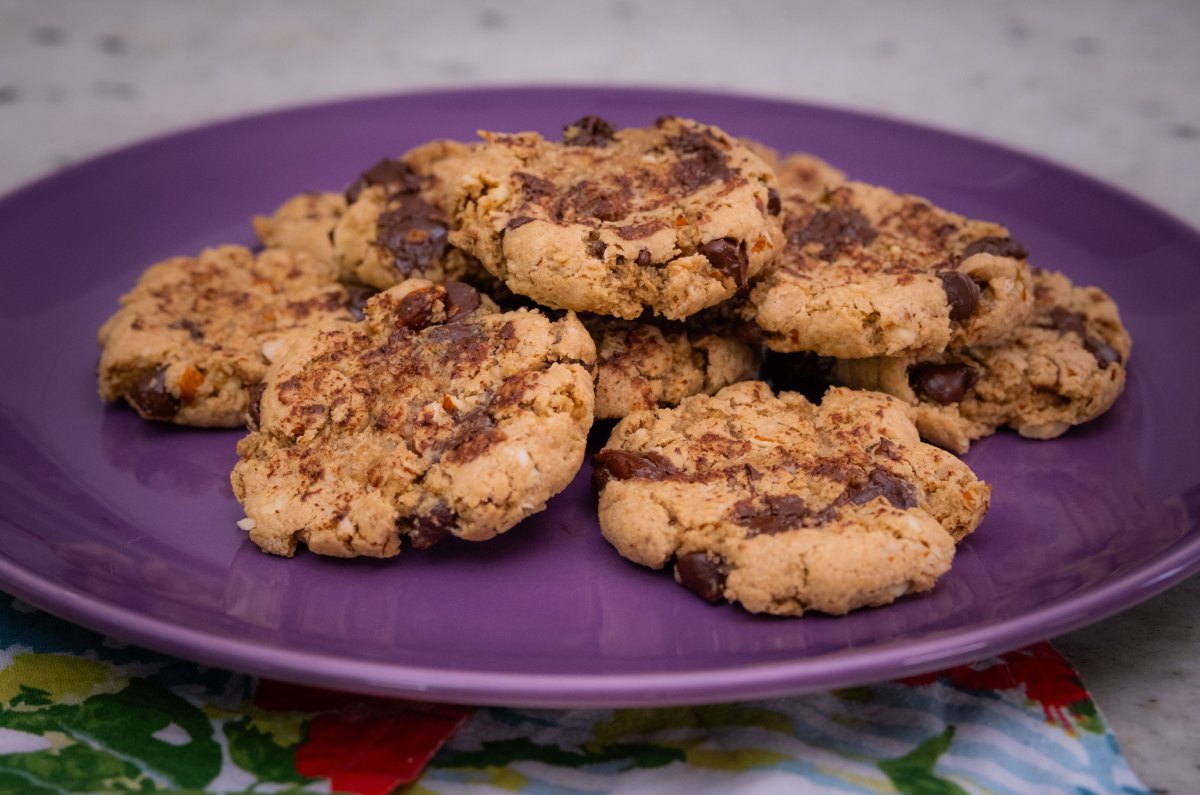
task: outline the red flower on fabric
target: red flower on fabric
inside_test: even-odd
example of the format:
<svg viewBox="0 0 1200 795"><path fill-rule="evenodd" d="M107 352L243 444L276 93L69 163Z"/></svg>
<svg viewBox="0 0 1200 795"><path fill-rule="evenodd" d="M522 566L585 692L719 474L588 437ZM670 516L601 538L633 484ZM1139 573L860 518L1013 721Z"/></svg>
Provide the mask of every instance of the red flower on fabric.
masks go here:
<svg viewBox="0 0 1200 795"><path fill-rule="evenodd" d="M472 708L450 705L421 703L359 696L261 679L253 701L261 709L273 711L308 711L316 713L308 723L306 739L296 751L296 769L302 776L329 779L332 790L362 795L386 795L398 787L415 781L438 749L451 737L473 712Z"/></svg>
<svg viewBox="0 0 1200 795"><path fill-rule="evenodd" d="M1088 713L1092 712L1090 695L1083 686L1077 673L1063 656L1048 642L1044 641L1004 655L993 664L979 669L978 664L958 666L941 671L899 680L908 685L927 685L944 678L950 684L961 689L988 691L1005 691L1023 687L1025 696L1041 705L1048 722L1057 723L1071 735L1076 732L1068 711Z"/></svg>

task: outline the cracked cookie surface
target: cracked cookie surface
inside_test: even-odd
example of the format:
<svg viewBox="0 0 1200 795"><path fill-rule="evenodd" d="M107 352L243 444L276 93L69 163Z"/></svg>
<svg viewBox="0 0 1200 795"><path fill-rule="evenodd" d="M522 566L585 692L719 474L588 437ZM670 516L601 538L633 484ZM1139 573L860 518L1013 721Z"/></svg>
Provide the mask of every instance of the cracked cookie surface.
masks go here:
<svg viewBox="0 0 1200 795"><path fill-rule="evenodd" d="M455 203L458 228L451 236L452 243L471 254L514 292L550 307L635 319L647 310L670 319L681 319L729 298L762 269L781 243L775 175L759 157L717 128L674 117L662 117L651 127L616 130L598 117L585 117L566 129L562 142L546 141L539 133L481 133L484 139L461 172Z"/></svg>
<svg viewBox="0 0 1200 795"><path fill-rule="evenodd" d="M773 394L765 383L750 381L729 386L715 395L686 398L677 408L635 413L620 422L594 461L603 536L627 559L655 569L672 564L678 582L709 601L733 600L751 611L796 616L810 609L838 615L861 606L885 604L904 594L929 589L950 566L956 542L976 528L987 509L991 491L954 455L921 442L906 405L891 396L833 387L818 406L795 393Z"/></svg>
<svg viewBox="0 0 1200 795"><path fill-rule="evenodd" d="M257 255L240 245L209 248L196 257L175 257L147 268L131 291L121 298L121 308L100 327L99 391L104 400L125 399L143 418L196 426L234 427L243 425L251 389L261 381L271 360L281 355L298 329L333 318L349 321L360 315L366 292L336 284L331 266L300 251L269 249Z"/></svg>
<svg viewBox="0 0 1200 795"><path fill-rule="evenodd" d="M331 323L297 341L271 369L251 414L252 432L238 444L239 460L230 478L246 516L240 524L264 551L291 556L299 543L322 555L390 557L399 553L402 541L422 549L449 535L476 541L491 538L545 507L546 501L569 483L580 466L592 417L594 344L574 314L553 321L535 310L502 312L466 284L407 280L371 298L361 324Z"/></svg>
<svg viewBox="0 0 1200 795"><path fill-rule="evenodd" d="M1063 274L1035 269L1033 274L1034 314L1003 343L992 346L956 348L929 357L895 357L839 361L832 364L832 379L849 386L888 392L913 405L915 421L924 439L959 453L965 453L971 442L1007 425L1028 438L1045 439L1057 437L1073 426L1087 422L1108 411L1123 390L1132 343L1112 299L1099 288L1073 285Z"/></svg>
<svg viewBox="0 0 1200 795"><path fill-rule="evenodd" d="M999 342L1030 315L1033 302L1026 250L999 224L968 219L935 206L925 199L858 182L847 182L812 199L799 192L785 192L781 201L787 245L750 291L746 316L762 328L767 346L776 351L813 351L826 357L855 358L941 351L950 345L978 345Z"/></svg>
<svg viewBox="0 0 1200 795"><path fill-rule="evenodd" d="M697 394L712 394L727 385L754 377L761 360L761 347L737 339L730 325L709 317L708 311L682 322L670 322L650 319L626 320L589 314L579 317L597 344L597 353L595 414L597 418L621 418L633 412L678 404L683 398Z"/></svg>

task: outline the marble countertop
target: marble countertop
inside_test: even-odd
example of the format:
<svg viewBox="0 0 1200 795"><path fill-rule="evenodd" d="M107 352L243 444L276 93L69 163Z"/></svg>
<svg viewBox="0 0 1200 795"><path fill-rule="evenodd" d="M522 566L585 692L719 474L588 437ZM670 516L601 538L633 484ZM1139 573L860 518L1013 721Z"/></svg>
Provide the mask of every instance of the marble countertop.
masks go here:
<svg viewBox="0 0 1200 795"><path fill-rule="evenodd" d="M889 4L857 0L835 3L774 0L749 3L601 0L586 5L525 0L423 4L361 0L351 3L222 1L197 4L140 1L0 0L0 193L103 151L168 131L249 112L320 100L436 87L568 83L703 88L796 99L891 115L968 134L1048 157L1134 193L1200 228L1200 206L1200 4L1187 0L1124 3L1119 0L1012 0L971 4L942 0ZM1135 769L1154 792L1194 793L1200 773L1200 634L1194 607L1200 597L1200 578L1193 578L1156 598L1054 641L1079 668Z"/></svg>

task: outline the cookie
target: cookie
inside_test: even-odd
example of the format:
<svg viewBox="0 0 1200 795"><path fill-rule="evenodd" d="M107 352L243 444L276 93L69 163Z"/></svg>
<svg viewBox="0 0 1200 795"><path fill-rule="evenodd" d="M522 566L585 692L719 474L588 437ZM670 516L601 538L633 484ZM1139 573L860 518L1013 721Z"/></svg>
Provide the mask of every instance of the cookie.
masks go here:
<svg viewBox="0 0 1200 795"><path fill-rule="evenodd" d="M104 400L124 399L147 419L199 426L233 427L243 425L250 389L260 382L271 360L280 356L297 329L331 318L351 321L361 313L365 292L335 283L331 266L298 250L269 249L257 255L242 246L223 246L206 250L196 257L176 257L148 268L133 289L121 298L121 308L100 327L99 391Z"/></svg>
<svg viewBox="0 0 1200 795"><path fill-rule="evenodd" d="M846 181L846 174L835 166L810 153L798 152L783 155L776 150L760 142L747 139L740 139L744 143L770 166L776 174L780 193L798 193L811 200L817 200L824 191L835 188Z"/></svg>
<svg viewBox="0 0 1200 795"><path fill-rule="evenodd" d="M457 229L451 235L452 243L480 260L485 268L506 283L511 290L549 307L635 319L647 311L677 321L731 297L766 265L781 243L775 178L770 168L747 148L717 128L674 117L661 117L652 127L617 130L598 117L585 117L567 128L561 142L548 141L536 133L480 133L484 140L462 169L456 196Z"/></svg>
<svg viewBox="0 0 1200 795"><path fill-rule="evenodd" d="M322 555L390 557L399 553L404 538L411 547L426 548L448 535L474 541L489 539L544 508L548 499L566 486L580 468L593 411L594 342L573 314L555 321L530 309L504 313L466 284L406 280L369 300L362 323L331 322L296 341L268 373L252 414L252 432L238 444L239 460L231 475L232 487L246 514L240 525L263 551L290 557L300 543Z"/></svg>
<svg viewBox="0 0 1200 795"><path fill-rule="evenodd" d="M672 564L678 582L707 600L737 602L750 611L795 616L811 610L840 615L861 606L885 604L906 593L928 590L951 565L956 542L978 526L989 504L990 490L954 455L922 442L903 402L886 395L834 387L817 406L795 393L774 394L763 382L749 381L732 385L711 396L686 397L677 408L634 413L618 423L605 447L593 459L603 536L628 560L656 569Z"/></svg>
<svg viewBox="0 0 1200 795"><path fill-rule="evenodd" d="M303 251L319 261L332 263L334 259L332 231L346 210L347 203L343 194L328 192L306 192L286 200L271 216L254 216L252 223L257 237L264 247L298 250Z"/></svg>
<svg viewBox="0 0 1200 795"><path fill-rule="evenodd" d="M1035 314L1008 339L999 345L958 348L927 357L897 357L839 361L832 364L832 379L849 386L885 391L913 405L916 424L925 439L960 454L966 452L971 441L991 434L1003 425L1014 429L1022 436L1038 439L1055 438L1074 426L1090 421L1109 409L1123 389L1132 343L1113 300L1098 288L1074 286L1063 274L1034 269Z"/></svg>
<svg viewBox="0 0 1200 795"><path fill-rule="evenodd" d="M383 160L364 173L346 191L347 208L332 230L332 248L341 278L384 289L410 278L422 278L436 282L460 279L478 265L451 246L448 238L451 221L445 209L447 182L452 180L457 165L471 149L467 145L452 141L434 141L407 153L398 159Z"/></svg>
<svg viewBox="0 0 1200 795"><path fill-rule="evenodd" d="M676 405L684 398L696 394L711 394L728 385L754 376L761 360L761 346L737 339L731 326L709 310L680 323L652 319L626 320L595 315L584 315L580 317L596 343L597 351L595 416L599 419L624 417L632 412Z"/></svg>
<svg viewBox="0 0 1200 795"><path fill-rule="evenodd" d="M797 192L785 193L782 200L786 239L785 249L750 291L746 316L762 328L768 348L784 352L805 350L841 359L937 352L951 346L995 344L1028 318L1033 302L1026 251L1001 225L964 218L916 197L857 182L847 182L812 199Z"/></svg>

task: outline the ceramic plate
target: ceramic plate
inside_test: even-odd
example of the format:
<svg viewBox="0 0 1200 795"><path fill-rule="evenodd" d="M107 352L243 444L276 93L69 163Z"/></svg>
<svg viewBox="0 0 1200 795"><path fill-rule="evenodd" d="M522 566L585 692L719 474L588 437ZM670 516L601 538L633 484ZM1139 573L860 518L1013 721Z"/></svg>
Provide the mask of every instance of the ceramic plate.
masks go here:
<svg viewBox="0 0 1200 795"><path fill-rule="evenodd" d="M903 123L812 106L714 94L642 90L548 88L431 93L368 99L291 110L210 126L128 148L59 173L0 200L0 373L0 586L41 608L123 639L208 663L289 680L365 692L472 703L567 706L688 703L777 695L898 677L977 658L1084 625L1157 593L1200 567L1200 468L1197 464L1200 376L1194 345L1200 337L1200 236L1169 217L1116 190L1041 160L973 140ZM994 489L994 504L983 526L961 546L952 570L931 593L846 617L768 618L702 603L670 578L622 561L599 537L586 468L548 510L487 544L449 543L388 561L273 558L259 552L234 524L242 515L227 483L239 432L179 429L144 423L126 408L103 405L96 396L97 329L146 265L222 242L252 242L249 219L301 190L340 189L367 165L434 137L470 138L479 128L558 134L564 124L592 112L621 125L643 125L666 113L698 118L779 148L815 151L860 178L923 195L964 214L1002 221L1031 250L1033 263L1107 289L1117 300L1135 342L1127 391L1107 417L1050 442L1032 442L1005 433L976 443L966 460Z"/></svg>

